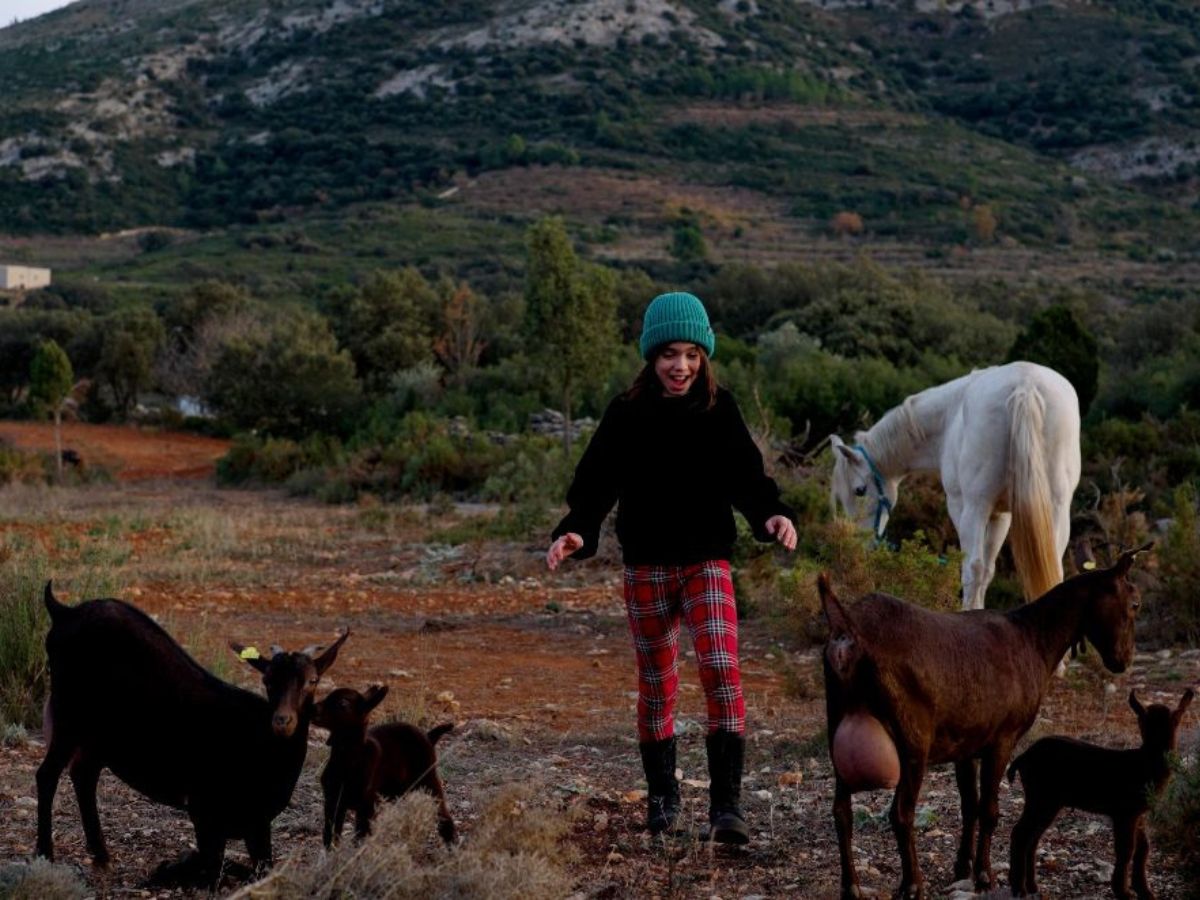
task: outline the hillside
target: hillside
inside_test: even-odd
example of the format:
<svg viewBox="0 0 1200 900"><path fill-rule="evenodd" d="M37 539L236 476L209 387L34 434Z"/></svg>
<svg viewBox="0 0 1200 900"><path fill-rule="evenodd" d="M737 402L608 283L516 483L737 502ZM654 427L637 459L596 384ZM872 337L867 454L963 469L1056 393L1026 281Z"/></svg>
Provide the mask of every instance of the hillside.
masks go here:
<svg viewBox="0 0 1200 900"><path fill-rule="evenodd" d="M1130 264L1191 262L1196 218L1198 13L1186 2L849 3L518 0L433 7L415 0L278 0L266 5L220 0L83 0L53 14L0 31L0 80L8 89L0 113L0 211L12 235L93 234L137 227L177 227L166 262L129 256L106 277L137 283L183 274L168 261L211 252L252 270L281 246L284 255L269 264L323 278L322 256L366 255L381 265L412 260L500 277L513 263L501 250L535 213L563 211L595 255L627 262L665 261L673 228L694 224L713 247L713 259L778 260L878 252L883 260L955 269L954 248L970 248L988 273L1047 271L1054 277L1084 270L1110 286L1128 280ZM429 247L422 211L432 209L460 243ZM831 241L831 219L843 210L861 218L862 230ZM1186 267L1147 275L1150 285L1192 276ZM368 223L377 240L364 243L354 223Z"/></svg>

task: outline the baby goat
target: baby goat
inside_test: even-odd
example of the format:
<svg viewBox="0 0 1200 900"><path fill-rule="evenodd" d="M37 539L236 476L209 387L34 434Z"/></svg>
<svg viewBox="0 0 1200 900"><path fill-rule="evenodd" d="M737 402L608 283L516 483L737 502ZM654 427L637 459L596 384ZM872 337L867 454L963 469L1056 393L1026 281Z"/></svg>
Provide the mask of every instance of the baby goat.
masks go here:
<svg viewBox="0 0 1200 900"><path fill-rule="evenodd" d="M1010 783L1019 771L1025 789L1025 806L1011 836L1010 877L1013 897L1038 894L1035 878L1035 853L1040 838L1064 806L1106 815L1113 820L1115 857L1111 886L1116 898L1130 898L1130 859L1133 863L1132 884L1138 899L1153 900L1146 873L1149 845L1145 819L1151 800L1162 793L1171 775L1169 755L1176 747L1177 732L1183 713L1194 697L1193 689L1186 690L1175 710L1158 703L1144 708L1131 690L1128 701L1137 716L1143 744L1139 748L1124 750L1108 749L1070 738L1050 737L1037 741L1011 764L1007 772Z"/></svg>
<svg viewBox="0 0 1200 900"><path fill-rule="evenodd" d="M320 778L324 794L325 817L323 839L327 848L340 838L348 810L355 810L356 837L361 838L369 834L379 797L397 798L416 786L433 793L438 802L438 832L448 845L455 839L456 829L446 805L443 785L437 771L436 742L453 728L452 724L439 725L426 734L409 724L394 722L367 728L368 715L386 696L388 687L374 684L363 694L348 688L335 689L315 707L314 724L330 730L331 755Z"/></svg>

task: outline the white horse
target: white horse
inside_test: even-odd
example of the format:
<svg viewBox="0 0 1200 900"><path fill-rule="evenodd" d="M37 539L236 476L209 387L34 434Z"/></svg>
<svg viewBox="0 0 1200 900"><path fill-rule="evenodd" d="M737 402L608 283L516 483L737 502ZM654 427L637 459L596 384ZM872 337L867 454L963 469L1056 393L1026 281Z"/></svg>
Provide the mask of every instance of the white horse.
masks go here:
<svg viewBox="0 0 1200 900"><path fill-rule="evenodd" d="M1077 394L1068 380L1049 368L1026 362L983 369L908 397L867 431L857 432L853 447L831 435L835 463L830 491L860 527L873 529L878 539L884 533L902 478L915 471L939 471L962 552L963 609L983 609L986 590L994 575L995 560L1011 526L1011 548L1026 599L1034 599L1063 580L1063 556L1069 540L1071 499L1080 476L1080 415Z"/></svg>

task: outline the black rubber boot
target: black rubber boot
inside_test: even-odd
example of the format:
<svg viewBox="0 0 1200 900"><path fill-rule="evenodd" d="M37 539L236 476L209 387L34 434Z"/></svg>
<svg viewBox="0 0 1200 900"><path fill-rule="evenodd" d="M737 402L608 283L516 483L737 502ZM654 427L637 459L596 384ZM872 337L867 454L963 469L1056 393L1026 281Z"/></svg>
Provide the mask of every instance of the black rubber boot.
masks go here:
<svg viewBox="0 0 1200 900"><path fill-rule="evenodd" d="M739 804L744 760L745 740L741 735L719 730L707 736L706 744L710 782L710 840L720 843L743 845L749 843L749 831Z"/></svg>
<svg viewBox="0 0 1200 900"><path fill-rule="evenodd" d="M678 817L681 805L679 787L675 774L676 768L676 740L672 737L659 741L639 743L644 770L648 784L647 817L646 827L652 835L673 830Z"/></svg>

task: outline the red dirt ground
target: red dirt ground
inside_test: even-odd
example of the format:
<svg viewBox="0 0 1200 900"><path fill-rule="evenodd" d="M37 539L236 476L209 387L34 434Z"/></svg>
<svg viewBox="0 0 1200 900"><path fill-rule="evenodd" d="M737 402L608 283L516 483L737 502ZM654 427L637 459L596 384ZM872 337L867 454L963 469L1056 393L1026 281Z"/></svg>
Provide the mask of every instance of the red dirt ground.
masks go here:
<svg viewBox="0 0 1200 900"><path fill-rule="evenodd" d="M169 631L227 665L221 674L257 691L257 678L223 649L227 640L295 648L326 640L346 626L352 634L320 689L385 681L392 690L376 718L399 717L427 725L454 720L457 728L438 746L451 809L467 842L489 790L513 781L534 783L543 801L577 811L570 834L577 898L837 897L838 859L831 812L833 782L825 744L819 649L783 639L778 625L756 618L743 622L741 652L749 723L744 802L754 839L747 849L705 847L692 837L662 846L642 831L642 781L634 732L634 669L615 569L586 562L551 576L540 562L541 547L478 545L447 561L426 541L424 520L397 533L363 528L364 509L305 503L268 492L217 491L201 480L138 482L131 473L190 473L219 456L219 443L183 436L73 425L69 444L84 453L109 453L124 481L95 493L65 493L52 526L10 520L0 498L0 531L25 530L45 540L50 553L92 553L125 540L122 596L157 616ZM58 793L54 821L59 860L78 866L96 896L183 896L140 888L155 864L188 848L193 834L183 814L146 802L107 773L101 780L100 808L114 862L107 873L89 866L75 800L65 780ZM1123 698L1135 686L1144 701L1174 702L1185 687L1200 680L1200 653L1144 653L1124 676L1104 673L1089 659L1053 683L1035 730L1076 735L1113 746L1134 744L1137 728ZM1044 891L1058 897L1106 897L1111 837L1103 820L1068 812L1043 840L1040 877ZM44 749L37 740L0 748L0 863L27 857L34 841L35 771ZM959 817L952 770L931 771L921 798L918 849L932 895L943 897L950 882ZM887 794L856 794L856 855L863 885L886 894L899 882L898 854L886 823ZM703 701L691 659L682 660L679 725L686 820L694 827L705 819ZM276 856L315 852L321 828L319 768L324 757L323 732L312 733L307 766L289 808L274 823ZM228 538L228 557L181 572L168 567L193 552L179 522L193 516L221 540L218 518L245 527ZM1004 785L993 857L1003 886L1010 832L1022 791ZM1190 896L1176 861L1155 850L1151 878L1162 900ZM1195 748L1198 716L1193 713L1182 746ZM116 518L121 535L84 525ZM19 426L14 433L45 436L41 426ZM245 861L244 847L230 844L229 858ZM65 529L71 540L51 541L51 529Z"/></svg>
<svg viewBox="0 0 1200 900"><path fill-rule="evenodd" d="M206 478L213 475L216 461L228 451L229 441L179 432L170 433L128 426L63 423L62 428L63 448L76 450L85 466L102 467L111 471L119 481L133 481L166 477L176 479ZM8 441L18 449L52 452L55 448L54 427L49 423L0 421L0 440Z"/></svg>

